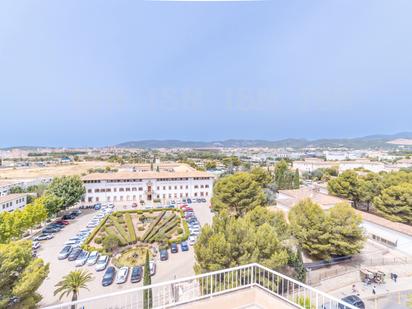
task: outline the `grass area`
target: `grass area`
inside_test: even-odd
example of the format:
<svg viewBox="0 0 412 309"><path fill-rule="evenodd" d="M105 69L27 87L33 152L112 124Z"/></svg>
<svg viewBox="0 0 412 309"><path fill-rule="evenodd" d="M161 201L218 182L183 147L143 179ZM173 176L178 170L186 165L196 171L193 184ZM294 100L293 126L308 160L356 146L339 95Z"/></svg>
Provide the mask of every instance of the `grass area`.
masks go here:
<svg viewBox="0 0 412 309"><path fill-rule="evenodd" d="M161 209L157 210L136 210L118 211L105 218L104 223L100 224L93 232L84 245L84 249L91 250L106 251L102 244L104 239L109 235L115 235L119 240L121 248L117 248L114 252L118 252L122 250L127 250L137 243L137 247L145 247L149 243L157 243L162 246L166 246L172 242L180 242L188 238L189 232L182 217L181 211L173 209Z"/></svg>
<svg viewBox="0 0 412 309"><path fill-rule="evenodd" d="M115 266L120 267L126 266L131 267L136 266L143 265L145 261L146 251L149 250L149 254L151 257L151 252L148 247L144 247L140 246L142 247L136 247L126 250L113 258L112 261Z"/></svg>

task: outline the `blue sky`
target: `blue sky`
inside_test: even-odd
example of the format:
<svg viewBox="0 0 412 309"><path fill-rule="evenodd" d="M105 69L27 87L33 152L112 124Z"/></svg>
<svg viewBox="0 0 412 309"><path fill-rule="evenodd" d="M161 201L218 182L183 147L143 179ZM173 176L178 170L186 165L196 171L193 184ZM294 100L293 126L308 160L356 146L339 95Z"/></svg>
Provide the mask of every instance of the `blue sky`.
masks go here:
<svg viewBox="0 0 412 309"><path fill-rule="evenodd" d="M289 137L351 137L377 133L390 133L412 130L412 20L410 16L412 1L361 1L357 0L317 1L197 2L176 2L76 0L64 1L4 1L0 5L0 147L17 145L80 146L110 145L129 140L150 139L216 140L232 138L279 139Z"/></svg>

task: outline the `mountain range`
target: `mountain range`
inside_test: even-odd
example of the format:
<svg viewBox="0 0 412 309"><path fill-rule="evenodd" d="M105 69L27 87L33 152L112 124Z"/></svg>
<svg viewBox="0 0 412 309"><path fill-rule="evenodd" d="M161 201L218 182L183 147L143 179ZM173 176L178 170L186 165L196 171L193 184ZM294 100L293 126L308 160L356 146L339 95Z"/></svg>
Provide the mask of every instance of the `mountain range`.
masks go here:
<svg viewBox="0 0 412 309"><path fill-rule="evenodd" d="M115 147L122 148L140 148L144 149L155 148L205 148L228 147L256 147L285 148L287 147L296 148L317 147L322 148L353 148L357 149L366 148L393 148L397 147L403 143L407 146L412 140L412 132L401 132L401 133L382 135L372 135L354 138L342 138L320 139L313 140L303 139L295 139L291 138L273 141L256 139L251 140L241 139L232 139L220 141L212 141L208 142L202 141L161 140L149 140L131 141L125 142L115 145Z"/></svg>

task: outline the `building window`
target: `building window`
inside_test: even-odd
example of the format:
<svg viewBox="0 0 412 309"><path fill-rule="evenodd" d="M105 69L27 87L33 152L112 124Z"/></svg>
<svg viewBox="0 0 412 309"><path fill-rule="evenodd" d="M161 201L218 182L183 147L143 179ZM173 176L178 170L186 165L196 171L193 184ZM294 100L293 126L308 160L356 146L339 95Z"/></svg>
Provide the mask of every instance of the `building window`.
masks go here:
<svg viewBox="0 0 412 309"><path fill-rule="evenodd" d="M95 189L95 193L98 193L99 191L99 189Z"/></svg>
<svg viewBox="0 0 412 309"><path fill-rule="evenodd" d="M206 183L205 188L209 188L209 185L207 184Z"/></svg>

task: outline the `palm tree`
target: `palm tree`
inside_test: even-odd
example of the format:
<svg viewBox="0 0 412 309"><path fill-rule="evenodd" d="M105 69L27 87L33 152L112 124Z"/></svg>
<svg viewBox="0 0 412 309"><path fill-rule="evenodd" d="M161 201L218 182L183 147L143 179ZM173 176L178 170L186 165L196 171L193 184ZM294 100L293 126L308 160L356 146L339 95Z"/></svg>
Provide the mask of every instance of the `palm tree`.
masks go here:
<svg viewBox="0 0 412 309"><path fill-rule="evenodd" d="M74 270L76 271L71 271L68 275L64 276L62 280L55 285L58 288L54 291L54 295L60 294L59 300L61 300L63 296L68 296L72 293L72 301L77 301L80 289L87 289L88 291L87 284L93 280L92 274L86 270ZM75 309L76 305L72 305L71 309Z"/></svg>

